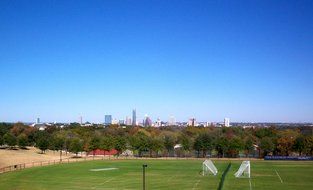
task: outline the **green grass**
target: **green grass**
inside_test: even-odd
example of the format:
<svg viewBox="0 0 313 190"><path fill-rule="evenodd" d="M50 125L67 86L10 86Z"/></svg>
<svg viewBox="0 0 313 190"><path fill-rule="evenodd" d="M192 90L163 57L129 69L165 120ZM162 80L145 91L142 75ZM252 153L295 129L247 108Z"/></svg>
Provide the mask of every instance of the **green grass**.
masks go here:
<svg viewBox="0 0 313 190"><path fill-rule="evenodd" d="M106 160L104 161L97 161L81 162L32 168L0 175L0 189L21 189L25 190L46 189L130 189L137 190L142 188L142 164L147 163L148 165L146 178L147 180L147 189L167 189L173 189L177 190L184 189L196 190L205 189L211 189L216 190L218 186L220 178L228 163L227 161L214 161L215 164L219 171L218 176L201 176L200 173L202 160ZM252 177L250 180L252 189L284 189L282 190L295 189L308 190L313 188L313 162L299 162L251 161L251 167ZM232 166L226 177L223 189L241 190L250 189L249 179L238 179L233 175L240 165L240 161L232 161ZM95 172L89 171L90 169L105 168L111 167L118 168L117 170L101 171ZM276 170L282 179L282 184L275 171Z"/></svg>

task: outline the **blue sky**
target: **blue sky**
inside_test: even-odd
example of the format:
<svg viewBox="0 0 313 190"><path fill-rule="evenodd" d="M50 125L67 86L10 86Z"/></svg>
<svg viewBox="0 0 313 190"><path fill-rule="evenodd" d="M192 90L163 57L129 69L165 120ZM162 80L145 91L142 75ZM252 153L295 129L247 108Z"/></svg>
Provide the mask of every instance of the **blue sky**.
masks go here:
<svg viewBox="0 0 313 190"><path fill-rule="evenodd" d="M0 84L1 88L0 103L0 121L34 121L37 116L43 121L78 121L79 115L83 116L84 121L103 122L105 114L112 114L114 118L123 119L127 116L131 116L131 110L136 107L139 119L147 114L156 119L168 120L169 116L174 115L178 121L184 121L191 117L195 117L201 121L222 121L224 117L230 117L232 121L297 122L313 122L313 1L288 1L284 0L272 1L189 1L183 0L129 1L125 0L99 1L27 1L1 0L0 5Z"/></svg>

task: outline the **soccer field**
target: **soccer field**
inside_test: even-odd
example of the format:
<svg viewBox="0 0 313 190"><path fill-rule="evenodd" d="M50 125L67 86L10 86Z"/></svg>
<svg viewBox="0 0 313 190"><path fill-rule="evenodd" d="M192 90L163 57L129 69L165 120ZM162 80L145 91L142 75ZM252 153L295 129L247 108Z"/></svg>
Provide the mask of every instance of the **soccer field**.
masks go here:
<svg viewBox="0 0 313 190"><path fill-rule="evenodd" d="M103 160L97 161L81 162L32 168L0 175L0 189L22 189L26 190L43 189L133 189L135 190L142 189L142 164L148 164L146 172L146 189L173 189L177 190L184 189L198 190L203 189L217 189L222 173L227 168L228 161L213 161L219 171L218 176L204 176L200 175L202 167L202 160ZM223 189L233 190L256 189L282 189L287 190L291 189L308 190L313 188L313 162L285 161L251 161L251 179L243 178L238 179L233 175L240 166L241 161L231 161L232 165L226 177Z"/></svg>

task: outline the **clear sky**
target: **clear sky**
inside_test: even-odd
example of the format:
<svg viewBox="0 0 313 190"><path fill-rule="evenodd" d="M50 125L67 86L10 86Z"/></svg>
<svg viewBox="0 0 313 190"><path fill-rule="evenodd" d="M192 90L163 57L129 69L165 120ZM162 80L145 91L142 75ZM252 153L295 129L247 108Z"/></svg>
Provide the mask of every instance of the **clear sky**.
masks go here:
<svg viewBox="0 0 313 190"><path fill-rule="evenodd" d="M222 121L224 117L230 117L231 121L280 122L313 122L313 1L309 0L292 1L282 0L272 1L258 0L244 1L144 0L118 0L60 1L0 0L0 121L35 121L36 117L40 117L42 121L77 121L81 114L84 121L103 122L105 114L112 114L114 118L124 119L126 115L131 117L131 109L136 108L139 119L147 114L154 119L158 117L166 121L172 114L179 121L185 121L190 117L195 117L201 121Z"/></svg>

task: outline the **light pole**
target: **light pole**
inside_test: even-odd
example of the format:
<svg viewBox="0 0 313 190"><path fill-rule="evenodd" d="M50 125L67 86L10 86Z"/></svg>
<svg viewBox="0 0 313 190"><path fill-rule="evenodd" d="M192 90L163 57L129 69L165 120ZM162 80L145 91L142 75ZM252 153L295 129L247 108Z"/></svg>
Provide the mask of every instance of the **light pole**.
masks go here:
<svg viewBox="0 0 313 190"><path fill-rule="evenodd" d="M142 165L143 169L143 190L145 190L145 168L149 165L145 164L144 164Z"/></svg>

